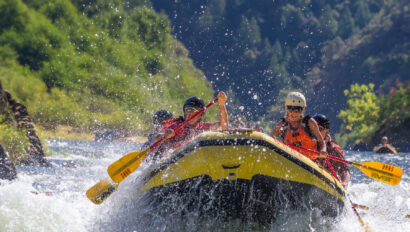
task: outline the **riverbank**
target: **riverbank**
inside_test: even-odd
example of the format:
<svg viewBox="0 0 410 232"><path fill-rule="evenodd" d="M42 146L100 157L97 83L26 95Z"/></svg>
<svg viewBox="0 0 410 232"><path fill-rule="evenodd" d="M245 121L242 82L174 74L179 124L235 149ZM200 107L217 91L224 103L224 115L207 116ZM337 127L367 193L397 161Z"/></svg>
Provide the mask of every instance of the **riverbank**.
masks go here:
<svg viewBox="0 0 410 232"><path fill-rule="evenodd" d="M61 140L84 141L91 141L95 140L95 132L84 130L65 125L59 125L53 130L47 129L41 126L35 125L36 129L40 137L43 141L48 139L53 140ZM142 143L146 141L147 137L143 135L136 135L132 136L127 136L116 139L113 141L133 142L138 143Z"/></svg>
<svg viewBox="0 0 410 232"><path fill-rule="evenodd" d="M47 139L58 140L67 140L86 141L90 141L94 140L94 136L93 134L89 132L81 131L70 126L59 125L53 130L46 129L42 126L36 125L35 128L40 137L43 141Z"/></svg>

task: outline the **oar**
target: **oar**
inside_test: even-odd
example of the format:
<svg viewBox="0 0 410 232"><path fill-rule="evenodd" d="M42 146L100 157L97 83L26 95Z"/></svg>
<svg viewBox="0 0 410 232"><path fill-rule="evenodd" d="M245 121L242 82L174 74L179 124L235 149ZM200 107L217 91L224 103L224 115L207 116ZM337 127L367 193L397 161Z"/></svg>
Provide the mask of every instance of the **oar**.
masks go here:
<svg viewBox="0 0 410 232"><path fill-rule="evenodd" d="M108 177L100 181L93 186L87 190L86 194L89 199L95 204L100 204L112 194L116 189L121 181L122 181L139 167L143 159L144 159L148 152L158 147L163 142L167 139L164 137L146 149L141 151L134 152L127 154L121 158L110 165L107 170L109 175L111 178ZM218 98L216 98L206 106L191 117L178 127L174 130L177 132L189 122L200 115L202 113L218 101Z"/></svg>
<svg viewBox="0 0 410 232"><path fill-rule="evenodd" d="M353 207L364 210L369 210L369 207L367 206L354 203L353 202ZM410 214L406 215L405 214L405 218L410 219Z"/></svg>
<svg viewBox="0 0 410 232"><path fill-rule="evenodd" d="M369 207L365 206L366 205L361 205L356 203L352 203L352 205L355 209L356 208L364 210L369 210Z"/></svg>
<svg viewBox="0 0 410 232"><path fill-rule="evenodd" d="M353 203L348 195L349 194L346 194L346 198L348 199L352 206L352 209L358 218L359 221L362 226L363 227L364 227L365 232L369 232L372 231L371 227L366 223L365 223L355 207L354 207ZM336 178L340 183L340 180L333 168L331 164L327 158L325 158L325 160L334 178Z"/></svg>
<svg viewBox="0 0 410 232"><path fill-rule="evenodd" d="M107 170L109 175L114 182L119 183L122 181L133 172L137 169L148 152L156 148L164 142L168 138L164 137L155 143L147 149L143 151L128 154L118 160L110 165ZM207 109L218 101L218 98L216 98L206 106L199 111L174 130L176 133L184 127L188 123L192 120L197 117L201 114Z"/></svg>
<svg viewBox="0 0 410 232"><path fill-rule="evenodd" d="M352 165L356 167L363 172L368 176L379 181L393 185L397 185L400 182L402 174L402 168L391 165L378 162L372 162L356 163L344 160L333 156L321 154L321 153L304 148L291 145L288 146L296 150L306 152L321 158L327 158L335 160L344 163ZM365 231L371 231L371 228L365 223L357 212L356 207L368 211L369 207L362 205L355 204L349 199L350 202L355 213L358 217L361 224L365 229ZM410 215L406 215L406 218L410 218Z"/></svg>
<svg viewBox="0 0 410 232"><path fill-rule="evenodd" d="M402 169L399 167L379 162L369 162L357 163L344 160L333 156L320 154L319 152L314 151L300 147L289 145L292 148L296 150L309 153L318 156L318 157L331 159L336 161L354 166L360 170L365 174L371 178L391 185L397 185L401 181L402 173Z"/></svg>

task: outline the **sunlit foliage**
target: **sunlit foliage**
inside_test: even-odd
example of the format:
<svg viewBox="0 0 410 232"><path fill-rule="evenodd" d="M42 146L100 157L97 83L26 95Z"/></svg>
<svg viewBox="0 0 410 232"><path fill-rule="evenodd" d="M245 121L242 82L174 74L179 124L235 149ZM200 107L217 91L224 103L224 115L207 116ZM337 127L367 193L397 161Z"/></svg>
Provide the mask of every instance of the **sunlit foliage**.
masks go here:
<svg viewBox="0 0 410 232"><path fill-rule="evenodd" d="M374 92L374 84L363 85L353 84L349 90L345 90L345 94L348 98L347 105L347 109L342 110L338 116L343 120L343 124L341 129L341 133L346 135L343 138L342 144L346 144L347 141L353 141L357 144L360 140L360 139L371 135L377 128L378 121L380 110L380 101L377 97Z"/></svg>
<svg viewBox="0 0 410 232"><path fill-rule="evenodd" d="M363 142L370 144L378 143L381 137L386 135L392 138L393 143L400 145L406 145L408 133L408 126L410 122L410 81L400 85L396 88L392 88L389 95L377 96L374 91L374 84L364 85L360 85L356 84L352 85L349 90L345 90L345 94L348 98L346 109L342 110L338 116L343 120L340 137L342 144L357 144Z"/></svg>
<svg viewBox="0 0 410 232"><path fill-rule="evenodd" d="M203 73L194 67L184 46L173 38L170 33L170 23L166 15L158 14L146 7L144 2L133 7L123 5L122 1L106 1L58 0L48 1L0 0L0 78L4 88L10 90L14 97L26 104L34 121L48 128L61 124L92 130L103 128L124 129L138 131L151 129L152 113L161 108L166 108L177 114L181 113L184 99L193 95L201 96L206 101L213 99L213 90Z"/></svg>

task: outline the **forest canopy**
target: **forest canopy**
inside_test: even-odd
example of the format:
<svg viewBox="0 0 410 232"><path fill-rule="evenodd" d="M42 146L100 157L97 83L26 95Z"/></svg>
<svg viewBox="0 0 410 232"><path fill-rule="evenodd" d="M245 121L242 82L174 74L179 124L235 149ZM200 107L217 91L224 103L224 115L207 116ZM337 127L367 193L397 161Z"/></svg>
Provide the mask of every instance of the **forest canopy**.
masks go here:
<svg viewBox="0 0 410 232"><path fill-rule="evenodd" d="M120 1L98 0L94 1L72 0L35 1L13 0L0 0L0 78L4 88L10 91L14 97L26 104L29 112L36 123L49 127L61 124L92 130L102 128L137 130L151 129L152 115L157 109L166 108L177 114L181 113L183 101L189 96L196 95L208 100L213 99L213 89L201 71L196 68L188 57L188 50L171 35L170 22L166 15L156 13L142 4L138 4L132 7L125 5Z"/></svg>

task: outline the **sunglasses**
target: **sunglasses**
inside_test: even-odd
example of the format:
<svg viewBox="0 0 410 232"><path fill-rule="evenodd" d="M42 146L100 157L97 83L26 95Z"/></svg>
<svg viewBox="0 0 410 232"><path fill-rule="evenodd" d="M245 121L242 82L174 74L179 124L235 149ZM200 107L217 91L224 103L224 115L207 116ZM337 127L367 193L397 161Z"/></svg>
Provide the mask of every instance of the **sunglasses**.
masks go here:
<svg viewBox="0 0 410 232"><path fill-rule="evenodd" d="M304 108L299 106L287 106L287 110L290 111L302 112Z"/></svg>

